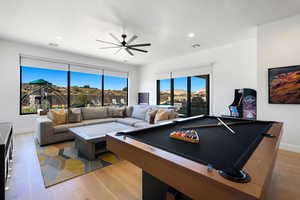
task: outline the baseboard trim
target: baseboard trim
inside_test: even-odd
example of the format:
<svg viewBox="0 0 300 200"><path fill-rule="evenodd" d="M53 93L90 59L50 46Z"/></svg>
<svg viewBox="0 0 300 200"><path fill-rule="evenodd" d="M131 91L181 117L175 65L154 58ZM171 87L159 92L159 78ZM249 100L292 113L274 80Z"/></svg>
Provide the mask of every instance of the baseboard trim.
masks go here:
<svg viewBox="0 0 300 200"><path fill-rule="evenodd" d="M15 135L30 134L31 134L35 132L34 130L30 130L26 131L15 131L14 134Z"/></svg>
<svg viewBox="0 0 300 200"><path fill-rule="evenodd" d="M296 145L284 143L281 143L279 148L284 150L296 152L300 153L300 145Z"/></svg>

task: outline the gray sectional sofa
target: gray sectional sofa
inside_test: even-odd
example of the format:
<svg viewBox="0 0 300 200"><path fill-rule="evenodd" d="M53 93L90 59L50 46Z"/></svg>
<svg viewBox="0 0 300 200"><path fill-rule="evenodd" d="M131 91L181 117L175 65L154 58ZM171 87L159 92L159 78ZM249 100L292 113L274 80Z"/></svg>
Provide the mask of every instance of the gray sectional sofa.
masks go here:
<svg viewBox="0 0 300 200"><path fill-rule="evenodd" d="M97 107L77 108L76 112L79 112L80 117L80 121L78 122L62 124L63 125L55 125L52 120L50 115L46 116L42 116L37 119L36 137L40 145L45 145L64 141L74 139L74 136L69 132L68 128L71 128L81 126L85 126L103 123L115 122L127 125L138 128L153 126L149 122L149 113L156 109L167 109L170 114L168 120L174 120L178 116L173 107L165 107L142 105L137 105L133 106L125 107L122 115L120 112L115 112L113 107ZM164 122L167 120L156 122L159 123Z"/></svg>

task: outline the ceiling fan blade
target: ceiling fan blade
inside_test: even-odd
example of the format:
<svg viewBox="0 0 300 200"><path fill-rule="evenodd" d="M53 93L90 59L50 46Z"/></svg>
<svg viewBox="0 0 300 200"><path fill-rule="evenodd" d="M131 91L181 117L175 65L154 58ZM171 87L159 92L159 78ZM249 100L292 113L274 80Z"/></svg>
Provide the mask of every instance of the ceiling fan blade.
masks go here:
<svg viewBox="0 0 300 200"><path fill-rule="evenodd" d="M101 47L98 49L108 49L117 48L121 48L118 46L114 46L116 47Z"/></svg>
<svg viewBox="0 0 300 200"><path fill-rule="evenodd" d="M124 49L132 56L134 56L134 55L128 48Z"/></svg>
<svg viewBox="0 0 300 200"><path fill-rule="evenodd" d="M120 46L120 44L116 44L114 43L101 40L97 40L99 39L95 40L102 43L110 44L113 45Z"/></svg>
<svg viewBox="0 0 300 200"><path fill-rule="evenodd" d="M114 54L115 55L119 53L122 49L123 48L119 48Z"/></svg>
<svg viewBox="0 0 300 200"><path fill-rule="evenodd" d="M151 46L151 43L145 43L143 44L139 44L131 45L127 45L127 47L138 47L147 46Z"/></svg>
<svg viewBox="0 0 300 200"><path fill-rule="evenodd" d="M132 36L127 42L127 44L129 44L134 41L134 40L138 38L138 36L136 35Z"/></svg>
<svg viewBox="0 0 300 200"><path fill-rule="evenodd" d="M115 41L119 43L121 43L121 42L114 34L110 33L108 34L110 34L112 38L114 38Z"/></svg>
<svg viewBox="0 0 300 200"><path fill-rule="evenodd" d="M136 51L138 51L146 53L149 51L144 50L131 47L128 47L128 49Z"/></svg>

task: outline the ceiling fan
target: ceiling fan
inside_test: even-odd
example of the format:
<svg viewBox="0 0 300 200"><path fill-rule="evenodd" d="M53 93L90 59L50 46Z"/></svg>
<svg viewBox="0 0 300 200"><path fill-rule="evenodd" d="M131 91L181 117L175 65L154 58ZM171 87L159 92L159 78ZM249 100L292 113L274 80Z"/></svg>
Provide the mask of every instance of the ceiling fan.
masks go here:
<svg viewBox="0 0 300 200"><path fill-rule="evenodd" d="M132 56L134 56L133 52L131 51L137 51L145 53L149 52L146 50L140 49L135 47L140 47L151 46L151 43L135 44L130 45L134 40L138 38L139 37L135 35L131 37L127 42L126 40L127 36L128 35L124 34L121 35L122 39L120 41L114 34L110 33L109 33L112 38L116 41L116 42L117 43L100 40L97 39L96 41L107 44L113 45L114 46L106 47L102 47L99 49L115 49L113 48L119 49L113 54L116 54L120 52L120 51L124 49L126 52Z"/></svg>

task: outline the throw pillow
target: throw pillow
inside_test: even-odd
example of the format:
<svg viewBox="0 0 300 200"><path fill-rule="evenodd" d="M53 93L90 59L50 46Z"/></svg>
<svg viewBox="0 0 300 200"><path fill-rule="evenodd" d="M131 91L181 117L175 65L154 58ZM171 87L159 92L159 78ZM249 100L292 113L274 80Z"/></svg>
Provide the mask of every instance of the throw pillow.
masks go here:
<svg viewBox="0 0 300 200"><path fill-rule="evenodd" d="M149 114L150 118L149 116L149 122L150 124L154 124L155 122L155 117L157 113L158 110L152 110Z"/></svg>
<svg viewBox="0 0 300 200"><path fill-rule="evenodd" d="M52 116L51 111L52 110L48 111L47 116L48 119L52 120Z"/></svg>
<svg viewBox="0 0 300 200"><path fill-rule="evenodd" d="M52 120L55 125L65 124L67 121L67 114L64 109L59 109L61 110L52 110L50 111L51 113Z"/></svg>
<svg viewBox="0 0 300 200"><path fill-rule="evenodd" d="M70 110L69 108L68 119L69 119L68 122L73 123L81 122L82 118L81 113L81 109L79 108L71 108Z"/></svg>
<svg viewBox="0 0 300 200"><path fill-rule="evenodd" d="M147 111L149 108L148 106L134 106L133 109L132 117L137 119L144 120L145 120L145 116Z"/></svg>
<svg viewBox="0 0 300 200"><path fill-rule="evenodd" d="M153 108L151 109L152 108L148 109L146 113L145 120L146 121L149 123L151 123L151 119L153 124L154 123L154 119L156 114L158 110L158 109Z"/></svg>
<svg viewBox="0 0 300 200"><path fill-rule="evenodd" d="M174 110L172 110L169 114L169 119L174 119L178 117L178 113Z"/></svg>
<svg viewBox="0 0 300 200"><path fill-rule="evenodd" d="M157 123L159 121L168 120L169 116L169 113L165 110L162 109L158 110L155 116L154 122Z"/></svg>

